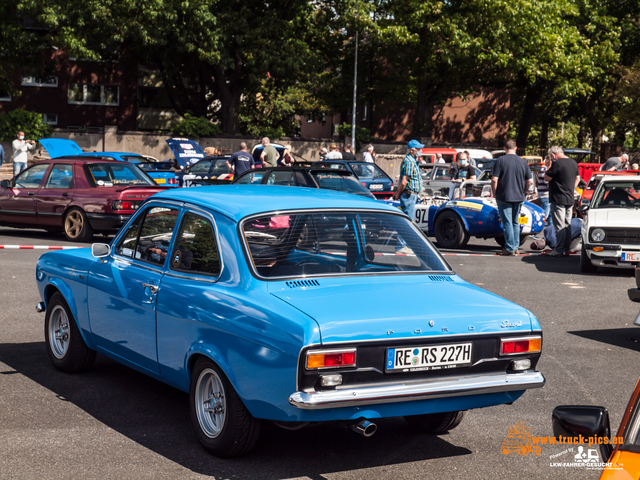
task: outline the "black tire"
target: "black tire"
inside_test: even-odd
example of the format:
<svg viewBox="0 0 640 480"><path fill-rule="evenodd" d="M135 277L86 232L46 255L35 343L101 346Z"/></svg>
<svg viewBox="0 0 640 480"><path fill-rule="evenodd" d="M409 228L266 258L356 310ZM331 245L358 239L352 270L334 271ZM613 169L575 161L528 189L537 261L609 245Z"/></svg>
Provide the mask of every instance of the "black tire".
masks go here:
<svg viewBox="0 0 640 480"><path fill-rule="evenodd" d="M84 211L78 208L71 208L66 214L64 218L64 233L68 241L86 242L90 241L93 235L93 230Z"/></svg>
<svg viewBox="0 0 640 480"><path fill-rule="evenodd" d="M462 420L464 415L464 411L455 411L449 412L408 416L404 417L412 429L421 433L440 434L451 430L458 426Z"/></svg>
<svg viewBox="0 0 640 480"><path fill-rule="evenodd" d="M505 246L505 240L504 236L498 236L500 237L495 237L496 242L499 246L504 248ZM521 235L520 238L519 246L523 246L525 242L528 237L527 235Z"/></svg>
<svg viewBox="0 0 640 480"><path fill-rule="evenodd" d="M88 348L81 335L75 320L66 302L60 293L55 293L51 298L47 306L44 330L47 353L52 363L57 369L67 373L75 373L87 370L92 366L96 356L96 352Z"/></svg>
<svg viewBox="0 0 640 480"><path fill-rule="evenodd" d="M583 273L597 273L597 267L593 265L586 252L584 245L581 250L580 261L580 271Z"/></svg>
<svg viewBox="0 0 640 480"><path fill-rule="evenodd" d="M200 358L193 368L190 387L190 407L191 419L197 438L205 449L217 457L232 457L246 454L254 447L260 432L261 421L251 416L232 386L220 368L207 358Z"/></svg>
<svg viewBox="0 0 640 480"><path fill-rule="evenodd" d="M442 248L460 248L466 245L469 240L469 235L458 215L454 211L446 210L436 218L434 232L438 245Z"/></svg>

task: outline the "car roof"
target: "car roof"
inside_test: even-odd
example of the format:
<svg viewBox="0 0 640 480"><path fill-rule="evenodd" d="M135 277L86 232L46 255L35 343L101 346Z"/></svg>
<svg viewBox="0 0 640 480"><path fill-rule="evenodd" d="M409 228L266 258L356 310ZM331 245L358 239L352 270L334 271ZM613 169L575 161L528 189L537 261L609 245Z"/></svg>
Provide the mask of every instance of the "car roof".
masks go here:
<svg viewBox="0 0 640 480"><path fill-rule="evenodd" d="M247 216L267 212L297 209L353 209L364 208L399 213L398 209L372 199L353 194L323 189L269 185L241 185L231 184L166 190L154 195L153 199L163 199L191 203L217 211L237 222Z"/></svg>
<svg viewBox="0 0 640 480"><path fill-rule="evenodd" d="M37 164L44 163L51 163L60 161L78 163L111 163L120 165L127 164L121 161L98 158L91 156L78 155L76 156L63 156L50 159L44 159L37 162Z"/></svg>
<svg viewBox="0 0 640 480"><path fill-rule="evenodd" d="M621 182L630 181L636 182L640 180L638 175L606 175L601 178L600 184L605 183Z"/></svg>

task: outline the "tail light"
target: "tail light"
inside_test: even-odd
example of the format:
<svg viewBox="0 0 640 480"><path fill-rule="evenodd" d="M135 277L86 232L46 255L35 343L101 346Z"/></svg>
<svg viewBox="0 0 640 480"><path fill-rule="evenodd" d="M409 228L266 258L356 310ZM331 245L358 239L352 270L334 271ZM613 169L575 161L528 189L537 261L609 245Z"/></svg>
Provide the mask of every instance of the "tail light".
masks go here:
<svg viewBox="0 0 640 480"><path fill-rule="evenodd" d="M141 202L139 201L117 200L112 202L112 209L115 210L134 210L138 208Z"/></svg>
<svg viewBox="0 0 640 480"><path fill-rule="evenodd" d="M168 180L167 178L167 183L170 184L177 185L178 183L177 179L175 178L169 178Z"/></svg>
<svg viewBox="0 0 640 480"><path fill-rule="evenodd" d="M513 355L531 353L536 353L541 351L541 337L536 337L515 338L505 339L501 339L500 355Z"/></svg>
<svg viewBox="0 0 640 480"><path fill-rule="evenodd" d="M346 349L348 350L312 351L307 353L306 369L318 369L342 367L352 367L356 366L356 349Z"/></svg>
<svg viewBox="0 0 640 480"><path fill-rule="evenodd" d="M367 184L365 182L361 182L361 184L365 187L367 187Z"/></svg>

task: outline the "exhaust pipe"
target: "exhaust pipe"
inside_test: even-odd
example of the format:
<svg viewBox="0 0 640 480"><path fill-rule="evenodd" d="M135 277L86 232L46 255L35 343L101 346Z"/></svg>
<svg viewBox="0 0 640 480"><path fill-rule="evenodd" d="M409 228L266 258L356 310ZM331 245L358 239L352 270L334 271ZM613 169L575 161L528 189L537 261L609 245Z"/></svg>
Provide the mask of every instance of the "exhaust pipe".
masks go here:
<svg viewBox="0 0 640 480"><path fill-rule="evenodd" d="M366 420L363 420L358 423L351 426L353 431L362 435L366 437L370 437L377 432L377 425L373 423Z"/></svg>

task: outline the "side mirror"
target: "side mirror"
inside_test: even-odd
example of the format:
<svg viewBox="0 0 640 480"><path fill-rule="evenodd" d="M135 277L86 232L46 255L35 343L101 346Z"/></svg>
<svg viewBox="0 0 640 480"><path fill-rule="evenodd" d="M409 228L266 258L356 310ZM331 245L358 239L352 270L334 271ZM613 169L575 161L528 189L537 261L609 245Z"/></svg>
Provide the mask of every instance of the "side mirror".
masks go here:
<svg viewBox="0 0 640 480"><path fill-rule="evenodd" d="M0 187L5 188L11 188L12 186L12 181L10 180L2 180L0 183Z"/></svg>
<svg viewBox="0 0 640 480"><path fill-rule="evenodd" d="M110 255L111 253L111 249L110 245L106 244L99 243L96 243L92 244L91 249L92 256L98 258L102 258Z"/></svg>
<svg viewBox="0 0 640 480"><path fill-rule="evenodd" d="M589 208L590 206L590 201L587 199L583 199L581 202L580 206L578 207L578 211L583 214L585 214Z"/></svg>
<svg viewBox="0 0 640 480"><path fill-rule="evenodd" d="M552 423L554 436L573 437L582 437L587 440L589 437L606 438L610 440L611 435L610 430L610 423L607 409L603 407L589 406L557 406L552 413ZM599 445L602 457L602 462L607 462L613 452L613 448L610 442Z"/></svg>

